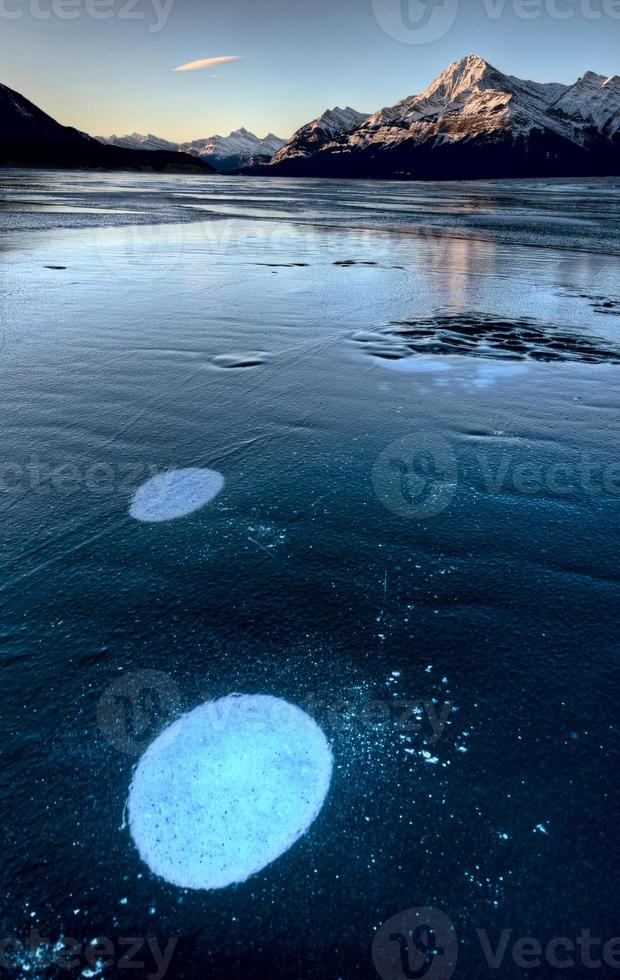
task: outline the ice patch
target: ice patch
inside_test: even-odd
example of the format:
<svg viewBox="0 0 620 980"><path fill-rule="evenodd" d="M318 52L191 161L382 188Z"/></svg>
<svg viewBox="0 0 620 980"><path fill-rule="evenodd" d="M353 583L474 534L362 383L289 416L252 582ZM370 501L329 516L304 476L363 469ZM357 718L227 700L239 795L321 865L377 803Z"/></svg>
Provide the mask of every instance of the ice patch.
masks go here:
<svg viewBox="0 0 620 980"><path fill-rule="evenodd" d="M224 477L219 472L204 468L186 468L162 472L152 477L137 490L132 499L129 512L132 517L142 522L161 522L184 517L202 508L214 498L224 487Z"/></svg>
<svg viewBox="0 0 620 980"><path fill-rule="evenodd" d="M472 384L475 388L484 389L490 387L503 379L520 375L527 373L527 366L523 364L510 364L489 363L485 364L480 364L477 368L477 372Z"/></svg>
<svg viewBox="0 0 620 980"><path fill-rule="evenodd" d="M127 805L130 830L141 857L153 872L176 886L195 889L215 889L242 882L280 857L309 829L322 807L330 785L333 763L331 749L321 728L302 709L275 697L259 695L234 695L202 704L166 728L142 755L134 774Z"/></svg>
<svg viewBox="0 0 620 980"><path fill-rule="evenodd" d="M377 362L383 367L395 371L407 373L417 373L421 374L442 373L451 370L452 366L448 363L429 357L422 357L418 358L410 357L405 357L400 359L394 359L384 358Z"/></svg>

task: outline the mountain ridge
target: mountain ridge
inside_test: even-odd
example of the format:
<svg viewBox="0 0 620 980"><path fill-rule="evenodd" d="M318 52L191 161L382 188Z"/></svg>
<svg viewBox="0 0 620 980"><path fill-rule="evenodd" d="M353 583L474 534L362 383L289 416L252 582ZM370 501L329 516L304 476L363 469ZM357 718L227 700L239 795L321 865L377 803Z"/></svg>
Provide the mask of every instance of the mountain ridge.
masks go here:
<svg viewBox="0 0 620 980"><path fill-rule="evenodd" d="M0 166L76 169L143 170L179 172L189 171L213 173L211 167L186 155L175 152L132 149L106 145L74 128L62 125L19 93L0 83Z"/></svg>
<svg viewBox="0 0 620 980"><path fill-rule="evenodd" d="M109 137L97 136L96 139L105 144L134 149L177 151L191 155L212 166L220 173L229 173L253 162L266 164L287 141L269 132L264 138L260 138L245 128L241 127L224 137L218 134L207 137L175 143L151 134L141 134L136 132L120 136L114 135Z"/></svg>
<svg viewBox="0 0 620 980"><path fill-rule="evenodd" d="M566 176L620 173L619 145L620 131L620 78L587 72L572 84L530 81L502 73L483 58L472 54L452 63L421 92L371 114L350 131L340 133L314 147L309 144L301 147L295 136L264 166L252 169L252 173L303 176L374 177L408 179L445 179L523 176Z"/></svg>
<svg viewBox="0 0 620 980"><path fill-rule="evenodd" d="M93 138L104 144L117 146L128 149L141 149L153 151L158 150L166 150L172 152L179 152L179 144L157 136L151 133L146 134L134 133L119 136L115 134L109 137L97 136Z"/></svg>
<svg viewBox="0 0 620 980"><path fill-rule="evenodd" d="M369 114L347 107L329 109L297 130L287 142L270 133L262 139L242 127L224 137L218 135L177 144L149 133L95 138L61 124L18 93L0 83L0 165L78 168L168 170L320 177L404 179L462 179L547 176L558 177L620 175L620 76L585 71L573 84L531 81L501 72L479 55L471 54L452 63L421 92Z"/></svg>
<svg viewBox="0 0 620 980"><path fill-rule="evenodd" d="M328 109L318 117L298 129L284 147L280 148L272 159L272 163L277 164L282 153L286 150L286 158L303 155L308 152L315 152L335 138L352 131L367 118L367 114L358 111L348 106L343 109L337 106L332 109Z"/></svg>

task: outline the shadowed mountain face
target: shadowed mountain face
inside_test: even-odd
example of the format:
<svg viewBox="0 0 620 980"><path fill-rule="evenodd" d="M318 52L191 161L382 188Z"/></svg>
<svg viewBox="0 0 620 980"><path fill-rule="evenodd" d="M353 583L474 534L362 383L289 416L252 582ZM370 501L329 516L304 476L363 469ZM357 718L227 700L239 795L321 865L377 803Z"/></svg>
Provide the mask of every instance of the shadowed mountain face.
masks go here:
<svg viewBox="0 0 620 980"><path fill-rule="evenodd" d="M441 179L543 176L612 175L620 173L620 78L586 73L572 86L555 83L536 83L503 74L477 55L470 55L450 65L425 91L377 112L315 144L298 136L314 124L305 127L264 167L255 172L279 175Z"/></svg>
<svg viewBox="0 0 620 980"><path fill-rule="evenodd" d="M97 168L115 170L136 170L214 172L210 166L185 154L165 151L135 150L105 145L73 128L63 126L19 94L4 85L0 85L0 166L68 168Z"/></svg>
<svg viewBox="0 0 620 980"><path fill-rule="evenodd" d="M319 117L298 130L289 141L275 153L271 162L274 165L297 158L306 158L315 154L322 148L334 140L354 131L367 118L367 114L348 107L343 109L336 107L325 112Z"/></svg>

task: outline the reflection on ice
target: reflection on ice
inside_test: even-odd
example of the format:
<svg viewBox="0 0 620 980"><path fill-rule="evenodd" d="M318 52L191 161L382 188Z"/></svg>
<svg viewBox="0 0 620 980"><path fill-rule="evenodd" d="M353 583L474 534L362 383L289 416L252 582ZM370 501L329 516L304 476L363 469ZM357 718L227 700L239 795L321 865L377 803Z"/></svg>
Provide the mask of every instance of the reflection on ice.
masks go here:
<svg viewBox="0 0 620 980"><path fill-rule="evenodd" d="M425 357L419 358L410 357L396 360L384 358L380 360L381 366L403 373L409 373L424 374L445 372L451 369L451 364L437 359Z"/></svg>
<svg viewBox="0 0 620 980"><path fill-rule="evenodd" d="M523 364L501 364L488 362L478 365L475 377L472 382L473 386L481 389L490 387L498 381L511 377L527 373L527 366Z"/></svg>
<svg viewBox="0 0 620 980"><path fill-rule="evenodd" d="M162 472L153 477L140 487L133 496L130 508L130 515L137 520L145 522L161 522L183 517L200 509L213 499L224 487L224 477L217 471L200 468L186 468Z"/></svg>
<svg viewBox="0 0 620 980"><path fill-rule="evenodd" d="M444 388L448 384L452 387L458 385L467 390L488 388L502 381L528 373L528 365L521 363L515 363L488 361L461 361L457 366L456 361L417 355L394 360L387 358L377 358L375 363L392 371L422 376L451 373L449 381L442 377L433 383ZM458 366L459 370L453 370Z"/></svg>
<svg viewBox="0 0 620 980"><path fill-rule="evenodd" d="M128 803L129 828L141 856L153 872L177 886L196 889L214 889L245 881L287 851L308 829L322 808L331 781L332 753L322 730L303 710L278 698L259 695L232 695L213 702L204 703L166 728L141 757L131 784Z"/></svg>

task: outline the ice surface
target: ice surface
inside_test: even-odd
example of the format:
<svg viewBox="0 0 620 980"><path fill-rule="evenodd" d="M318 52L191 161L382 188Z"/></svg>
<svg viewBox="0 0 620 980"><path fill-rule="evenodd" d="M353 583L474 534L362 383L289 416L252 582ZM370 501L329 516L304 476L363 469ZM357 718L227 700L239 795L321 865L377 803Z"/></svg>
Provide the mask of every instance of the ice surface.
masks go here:
<svg viewBox="0 0 620 980"><path fill-rule="evenodd" d="M214 889L245 881L287 851L308 829L321 810L330 785L333 755L322 730L306 712L279 698L260 695L234 695L202 704L172 724L157 737L140 759L130 789L128 804L129 828L142 858L154 873L179 886L194 889Z"/></svg>
<svg viewBox="0 0 620 980"><path fill-rule="evenodd" d="M484 237L489 241L566 248L620 255L620 197L617 178L570 181L523 180L456 182L353 182L344 185L338 181L307 182L290 179L183 175L106 174L73 172L5 171L0 175L1 196L0 229L30 230L72 228L202 223L202 246L216 244L221 233L215 226L227 215L260 224L263 219L288 218L299 224L348 230L380 228L402 242L404 234L419 237L435 251L438 234L442 234L445 247L434 268L452 269L450 248L458 249L454 257L459 265L465 246L456 243ZM300 261L299 253L273 254L269 247L252 259L283 262ZM356 242L344 239L333 259L347 259ZM377 249L368 249L371 239L358 252L358 257L377 261ZM381 257L402 260L407 258L400 249ZM179 229L170 245L178 248ZM130 235L124 245L134 249L133 239Z"/></svg>
<svg viewBox="0 0 620 980"><path fill-rule="evenodd" d="M202 508L220 492L224 485L224 477L217 471L200 468L186 468L162 472L151 478L138 489L134 495L130 507L130 515L139 521L148 522L161 522L184 517Z"/></svg>
<svg viewBox="0 0 620 980"><path fill-rule="evenodd" d="M601 841L612 817L599 788L617 778L620 738L609 726L619 700L618 637L620 522L615 484L620 408L619 364L409 353L394 371L351 339L360 330L394 352L399 338L377 335L377 327L449 312L517 325L522 320L618 345L620 319L593 306L619 302L620 181L479 182L466 185L260 180L165 176L32 173L3 178L16 198L39 184L41 198L150 208L155 221L172 211L170 188L205 196L262 194L265 209L287 194L296 223L212 220L168 227L3 234L1 404L4 461L23 465L21 481L5 466L3 502L3 639L8 669L1 712L12 732L11 807L4 809L5 935L27 938L31 923L79 938L150 931L181 937L176 955L191 976L225 975L251 961L237 950L260 933L260 973L296 975L308 949L315 976L354 977L360 970L359 942L387 909L413 904L412 890L441 895L457 918L485 906L489 930L499 937L508 911L524 902L522 867L532 867L556 840L575 841L593 869L583 888L567 887L567 862L547 862L545 886L527 889L528 929L544 936L551 917L604 930L618 891ZM109 750L81 769L80 804L67 789L67 765L79 764L92 739L94 700L127 667L159 668L177 683L189 707L234 691L278 695L301 705L325 728L342 776L307 835L248 883L214 893L188 892L153 876L129 836L118 855L118 820L133 776L117 779L122 758ZM436 518L397 517L376 498L370 477L375 460L388 446L418 431L453 448L459 468L452 501ZM222 493L203 511L174 524L127 524L131 494L149 475L136 464L214 467L227 479ZM149 744L172 720L156 690L127 690L117 716L123 733ZM442 738L430 745L427 713L410 715L421 731L406 732L406 697L454 704ZM392 471L394 494L415 493L419 459ZM265 352L263 367L223 370L215 356ZM479 390L476 372L504 364L528 369ZM86 481L76 493L48 469L76 462ZM97 474L103 463L127 489L119 510ZM436 500L441 486L428 469L419 500ZM352 257L378 262L376 268L339 269L333 261ZM568 807L565 773L579 770L580 788ZM59 730L58 697L77 706ZM307 268L265 268L255 263L307 262ZM442 221L451 229L423 234L422 224ZM484 240L455 237L484 224ZM477 806L461 807L475 784ZM398 684L385 686L392 670L403 670ZM462 975L480 975L475 956ZM177 215L192 198L177 196ZM589 693L597 690L598 724ZM531 830L541 821L552 837ZM65 215L48 214L59 229Z"/></svg>

